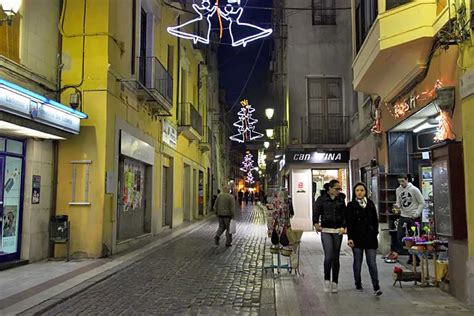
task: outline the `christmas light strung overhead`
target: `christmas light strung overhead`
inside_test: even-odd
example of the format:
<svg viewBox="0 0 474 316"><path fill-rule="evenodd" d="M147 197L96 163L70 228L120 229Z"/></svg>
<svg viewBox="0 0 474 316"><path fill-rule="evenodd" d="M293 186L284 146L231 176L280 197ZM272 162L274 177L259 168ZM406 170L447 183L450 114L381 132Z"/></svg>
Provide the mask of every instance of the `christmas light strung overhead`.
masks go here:
<svg viewBox="0 0 474 316"><path fill-rule="evenodd" d="M250 184L254 184L255 182L254 178L252 174L252 172L250 169L247 174L246 180L245 181Z"/></svg>
<svg viewBox="0 0 474 316"><path fill-rule="evenodd" d="M203 0L200 6L193 2L192 7L198 15L196 18L182 24L172 27L166 28L169 34L186 39L190 39L195 43L200 42L208 45L210 41L210 35L212 28L211 18L217 13L219 28L219 37L222 38L224 29L222 19L228 20L229 24L228 28L233 47L244 46L251 42L268 36L272 33L272 29L265 29L249 23L240 22L244 9L241 5L241 0L229 0L223 11L219 5L219 0L215 0L215 4L211 6L210 0ZM204 26L205 30L202 34L195 34L185 29L197 29L195 26L199 25L205 18L207 22Z"/></svg>
<svg viewBox="0 0 474 316"><path fill-rule="evenodd" d="M255 125L259 120L252 118L252 114L255 110L248 102L248 100L242 100L241 103L242 108L240 110L238 114L240 119L232 125L238 127L238 134L230 136L230 140L236 141L240 143L257 139L263 137L263 134L255 131Z"/></svg>
<svg viewBox="0 0 474 316"><path fill-rule="evenodd" d="M254 161L253 159L253 155L249 152L247 151L246 155L244 156L244 160L242 163L242 167L239 169L242 171L247 172L253 168Z"/></svg>

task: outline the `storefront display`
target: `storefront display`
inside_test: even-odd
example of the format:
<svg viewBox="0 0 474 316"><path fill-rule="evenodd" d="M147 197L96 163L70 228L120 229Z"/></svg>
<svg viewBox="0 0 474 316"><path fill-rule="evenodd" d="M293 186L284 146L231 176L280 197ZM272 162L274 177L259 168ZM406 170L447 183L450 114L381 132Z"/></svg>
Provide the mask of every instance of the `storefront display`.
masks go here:
<svg viewBox="0 0 474 316"><path fill-rule="evenodd" d="M0 138L1 147L6 152L0 153L0 179L1 183L0 188L1 193L0 196L1 203L0 208L0 224L1 228L0 241L0 262L18 257L20 249L19 244L20 229L21 225L23 169L23 142L4 138Z"/></svg>

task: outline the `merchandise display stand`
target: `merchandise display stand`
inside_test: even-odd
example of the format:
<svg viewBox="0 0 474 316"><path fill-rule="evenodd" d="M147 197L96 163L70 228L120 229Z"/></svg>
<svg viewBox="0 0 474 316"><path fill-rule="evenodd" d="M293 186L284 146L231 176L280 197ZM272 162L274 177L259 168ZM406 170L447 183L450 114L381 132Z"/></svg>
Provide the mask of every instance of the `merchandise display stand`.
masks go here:
<svg viewBox="0 0 474 316"><path fill-rule="evenodd" d="M267 206L267 218L268 236L271 241L271 245L269 251L272 257L271 264L264 266L265 273L270 269L274 273L276 270L279 275L281 270L285 270L291 274L294 270L295 274L301 275L299 270L300 254L300 248L302 231L295 231L291 229L289 212L288 195L286 191L274 191L270 196ZM266 242L264 251L267 255L268 242Z"/></svg>

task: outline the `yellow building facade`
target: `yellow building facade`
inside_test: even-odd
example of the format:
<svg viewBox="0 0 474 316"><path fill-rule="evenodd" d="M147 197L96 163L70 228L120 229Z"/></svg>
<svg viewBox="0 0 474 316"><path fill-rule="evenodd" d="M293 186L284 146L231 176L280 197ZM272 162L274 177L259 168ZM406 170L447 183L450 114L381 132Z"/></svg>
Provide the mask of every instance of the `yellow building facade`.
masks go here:
<svg viewBox="0 0 474 316"><path fill-rule="evenodd" d="M212 102L218 102L218 98L211 97L208 81L209 71L206 58L210 59L206 48L193 46L191 42L180 40L168 34L166 28L188 18L186 14L159 1L146 0L126 1L115 0L99 1L70 0L63 2L61 21L63 39L62 54L63 65L61 81L63 101L79 100L79 108L88 114L89 119L82 122L80 135L59 146L59 160L57 213L68 215L71 223L71 252L89 257L97 257L121 251L133 244L168 229L205 216L210 210L212 169L210 152L213 136L210 127L212 123L207 114Z"/></svg>
<svg viewBox="0 0 474 316"><path fill-rule="evenodd" d="M474 158L473 143L473 83L474 54L471 24L465 22L470 18L470 1L388 1L382 0L364 1L352 0L353 11L354 73L353 85L355 90L366 96L370 96L372 101L360 106L359 113L370 103L372 108L373 125L375 154L374 160L384 171L384 177L389 180L390 174L403 173L415 174L415 184L421 188L428 182L422 174L422 170L436 160L440 148L450 148L456 143L463 145L460 154L446 159L464 159L464 173L456 175L457 179L448 181L450 188L461 187L461 192L451 192L449 231L439 233L449 241L449 291L461 300L474 302L474 237L474 208L473 167L469 162ZM448 113L453 134L449 138L443 134L440 144L436 144L428 132L440 132L439 124L435 122L442 110ZM442 223L437 210L441 204L436 183L432 182L429 198L434 199L435 226ZM388 201L381 201L378 208L388 207L380 213L390 218L391 206ZM387 218L387 227L382 225L381 239L387 238L391 227ZM389 200L389 193L380 188L378 195L381 200ZM464 200L454 208L453 198ZM422 137L429 144L425 147L420 145ZM403 157L400 146L408 150ZM399 141L406 137L405 143ZM458 11L464 7L466 11Z"/></svg>

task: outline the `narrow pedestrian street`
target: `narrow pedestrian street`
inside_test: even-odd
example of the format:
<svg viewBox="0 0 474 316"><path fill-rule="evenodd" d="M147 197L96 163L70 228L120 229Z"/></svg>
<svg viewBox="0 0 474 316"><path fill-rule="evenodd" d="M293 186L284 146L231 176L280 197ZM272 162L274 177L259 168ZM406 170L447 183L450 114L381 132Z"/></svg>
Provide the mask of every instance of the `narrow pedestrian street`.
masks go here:
<svg viewBox="0 0 474 316"><path fill-rule="evenodd" d="M283 270L278 273L262 269L271 264L272 257L268 250L270 242L266 235L266 217L262 207L249 205L236 210L237 230L232 247L226 249L223 234L219 248L212 243L218 220L213 217L197 223L194 228L162 245L154 248L141 259L99 281L87 280L79 286L82 290L62 293L49 299L48 303L28 309L21 315L223 315L417 315L472 315L474 310L438 288L424 288L403 282L403 288L393 285L392 272L394 264L385 264L379 255L377 261L382 289L384 293L381 297L374 297L370 285L370 279L365 265L362 274L364 292L355 292L352 276L352 255L344 240L341 256L341 268L338 294L324 293L322 275L323 252L319 236L314 232L305 232L301 240L300 275ZM282 256L282 263L286 263L287 258Z"/></svg>
<svg viewBox="0 0 474 316"><path fill-rule="evenodd" d="M214 246L213 236L218 225L215 219L203 228L192 232L155 250L142 260L46 311L44 315L55 315L100 314L104 315L161 314L220 314L243 313L258 314L260 306L260 296L262 284L262 272L265 235L263 213L260 208L249 206L237 212L237 233L234 238L232 247L225 247L225 235L221 236L221 247Z"/></svg>

